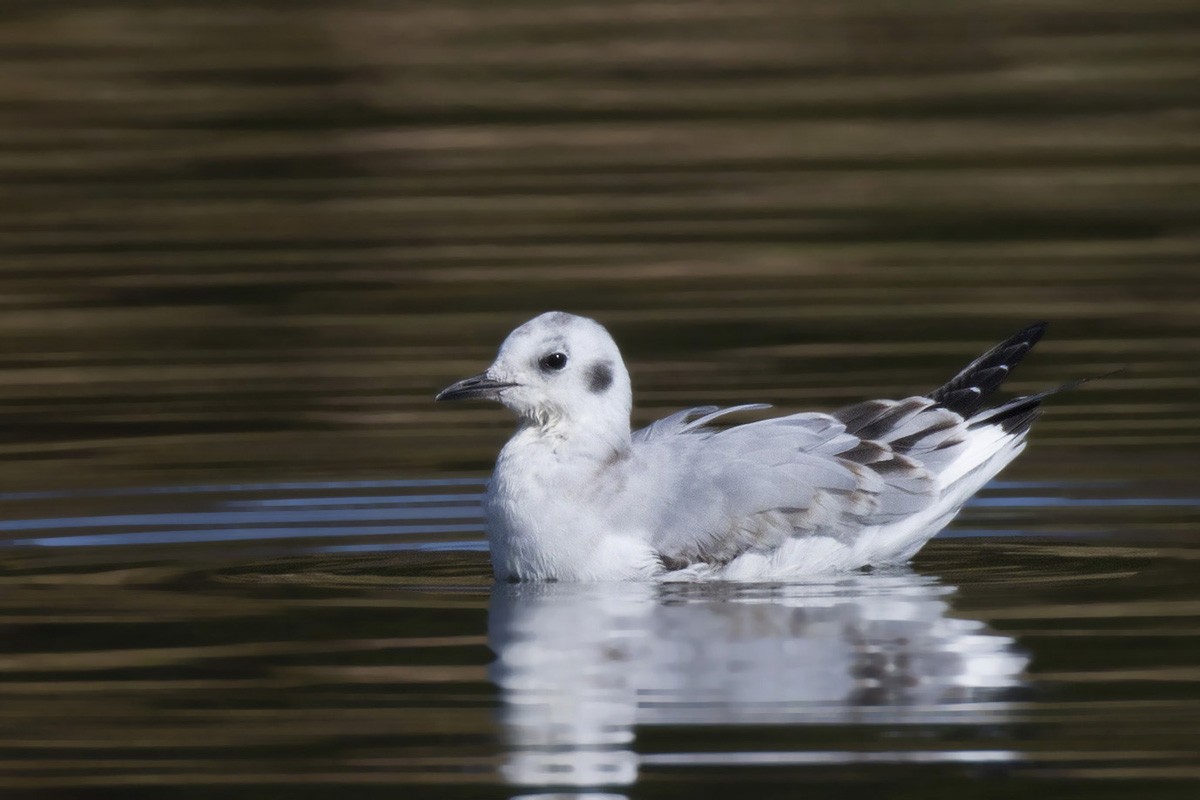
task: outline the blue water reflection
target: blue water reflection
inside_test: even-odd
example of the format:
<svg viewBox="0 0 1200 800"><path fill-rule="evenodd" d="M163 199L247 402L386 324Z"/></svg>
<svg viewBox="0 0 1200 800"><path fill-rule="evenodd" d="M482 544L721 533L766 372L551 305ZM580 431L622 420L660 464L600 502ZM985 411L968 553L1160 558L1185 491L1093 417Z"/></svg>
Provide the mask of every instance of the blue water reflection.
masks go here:
<svg viewBox="0 0 1200 800"><path fill-rule="evenodd" d="M458 549L475 552L483 548L482 478L400 480L257 483L87 491L0 494L0 501L22 509L17 518L0 519L0 541L11 546L36 547L138 546L205 543L303 540L308 552L351 552ZM1200 506L1200 497L1135 496L1138 488L1123 484L1055 481L995 482L969 503L968 509L1001 509L1007 514L1009 525L990 527L952 526L943 537L1067 535L1078 536L1080 531L1042 531L1010 525L1025 512L1032 516L1050 509L1129 508L1192 508ZM76 512L71 517L52 514L66 504ZM84 513L90 505L100 505L96 513ZM359 537L370 541L348 543L343 540Z"/></svg>

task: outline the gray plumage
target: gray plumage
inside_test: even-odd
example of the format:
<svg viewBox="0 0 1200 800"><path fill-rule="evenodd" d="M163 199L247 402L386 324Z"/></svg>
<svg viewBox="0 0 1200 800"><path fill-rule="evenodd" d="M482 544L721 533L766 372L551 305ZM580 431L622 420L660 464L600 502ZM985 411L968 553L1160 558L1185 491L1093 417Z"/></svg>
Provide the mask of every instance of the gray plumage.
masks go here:
<svg viewBox="0 0 1200 800"><path fill-rule="evenodd" d="M1023 448L1026 434L1045 394L1021 398L988 410L981 406L1041 335L1045 324L1032 325L989 351L928 396L868 401L826 413L808 412L726 426L727 415L766 409L761 403L727 408L705 406L680 411L633 433L628 427L632 395L627 373L610 335L593 320L561 314L541 315L512 333L489 371L448 388L438 399L470 396L497 399L517 412L522 424L499 458L486 503L496 576L509 579L596 580L669 577L763 579L906 560L959 510L964 502Z"/></svg>

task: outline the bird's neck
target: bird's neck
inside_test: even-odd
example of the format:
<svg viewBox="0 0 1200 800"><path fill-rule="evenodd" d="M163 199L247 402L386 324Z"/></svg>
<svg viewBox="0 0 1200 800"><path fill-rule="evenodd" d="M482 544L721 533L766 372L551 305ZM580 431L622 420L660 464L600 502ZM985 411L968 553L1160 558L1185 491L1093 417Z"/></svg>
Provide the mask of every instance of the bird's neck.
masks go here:
<svg viewBox="0 0 1200 800"><path fill-rule="evenodd" d="M605 411L579 416L567 416L553 409L546 409L540 413L522 417L519 435L527 441L535 441L552 449L559 454L583 457L590 456L604 460L627 453L631 445L631 431L628 412Z"/></svg>

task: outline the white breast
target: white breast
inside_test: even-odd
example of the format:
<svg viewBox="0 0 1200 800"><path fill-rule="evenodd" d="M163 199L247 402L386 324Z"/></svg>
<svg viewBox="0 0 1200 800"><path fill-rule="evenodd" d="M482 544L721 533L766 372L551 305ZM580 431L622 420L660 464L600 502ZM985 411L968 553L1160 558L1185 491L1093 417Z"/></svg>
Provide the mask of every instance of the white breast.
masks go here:
<svg viewBox="0 0 1200 800"><path fill-rule="evenodd" d="M611 511L621 503L597 476L601 463L589 463L587 456L570 456L556 451L551 441L523 432L516 435L502 450L485 497L484 506L494 571L498 580L573 581L637 580L650 578L662 570L657 555L649 545L647 532L624 529L614 523Z"/></svg>

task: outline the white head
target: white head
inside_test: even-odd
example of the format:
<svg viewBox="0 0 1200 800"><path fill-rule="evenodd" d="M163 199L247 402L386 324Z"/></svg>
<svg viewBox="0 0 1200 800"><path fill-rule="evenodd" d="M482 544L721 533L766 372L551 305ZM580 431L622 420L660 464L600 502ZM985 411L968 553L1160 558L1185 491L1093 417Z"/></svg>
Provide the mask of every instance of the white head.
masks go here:
<svg viewBox="0 0 1200 800"><path fill-rule="evenodd" d="M598 435L618 446L629 441L632 398L630 380L617 346L607 331L594 320L561 312L547 312L529 321L511 332L501 346L495 362L482 374L456 383L439 393L436 400L479 398L497 400L518 414L522 421L564 438L573 438L583 434Z"/></svg>

